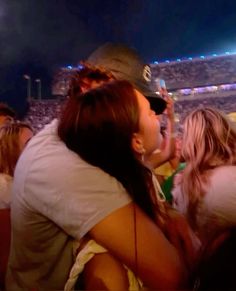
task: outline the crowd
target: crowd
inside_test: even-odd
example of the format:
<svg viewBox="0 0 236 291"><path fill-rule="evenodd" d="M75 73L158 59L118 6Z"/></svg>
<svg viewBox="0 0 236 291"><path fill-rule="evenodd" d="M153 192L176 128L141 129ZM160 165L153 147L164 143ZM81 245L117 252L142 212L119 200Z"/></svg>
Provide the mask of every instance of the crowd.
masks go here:
<svg viewBox="0 0 236 291"><path fill-rule="evenodd" d="M213 107L219 110L220 110L226 114L230 114L231 113L236 112L236 94L235 96L221 97L210 98L206 98L190 100L179 100L175 102L176 125L176 129L178 132L182 132L183 126L183 122L186 116L195 109L198 109L206 107Z"/></svg>
<svg viewBox="0 0 236 291"><path fill-rule="evenodd" d="M235 85L232 85L236 80L233 79L235 74L235 68L236 56L224 56L219 57L212 57L210 58L179 62L162 63L152 66L153 78L159 77L165 80L169 91L175 89L174 94L178 99L175 103L175 109L181 121L183 117L193 109L199 107L203 104L207 106L214 106L220 109L224 112L228 113L236 111L236 96ZM30 103L29 111L25 119L25 121L29 122L36 131L41 129L61 112L61 108L64 102L63 99L33 100ZM68 75L73 74L71 70L62 71L55 79L53 88L62 83L58 81ZM216 91L212 92L205 90L200 91L197 87L204 88L204 86L209 87L210 84L221 84ZM188 90L188 95L192 95L184 98L185 93L182 88L193 88ZM229 85L221 85L225 83ZM182 89L176 91L177 88Z"/></svg>
<svg viewBox="0 0 236 291"><path fill-rule="evenodd" d="M43 128L44 126L50 122L60 114L62 106L63 106L63 101L61 100L55 100L51 99L53 100L34 100L30 101L29 111L28 111L27 115L24 120L30 124L32 125L32 126L36 132Z"/></svg>
<svg viewBox="0 0 236 291"><path fill-rule="evenodd" d="M190 99L192 98L182 100L180 99L175 101L176 124L176 128L181 130L184 118L189 113L194 109L203 107L204 106L208 106L217 108L221 110L227 114L232 112L236 112L236 95L232 95L227 97L222 97L216 96L212 98ZM64 104L66 100L43 100L39 101L35 100L30 102L30 108L28 113L24 120L24 121L29 123L34 128L35 132L37 132L59 115Z"/></svg>
<svg viewBox="0 0 236 291"><path fill-rule="evenodd" d="M155 77L164 79L168 85L169 90L185 88L192 88L196 87L213 85L222 84L228 84L236 82L236 69L235 65L236 61L236 55L231 55L229 56L225 56L194 60L188 60L180 62L161 63L153 66L153 70Z"/></svg>
<svg viewBox="0 0 236 291"><path fill-rule="evenodd" d="M174 103L164 87L157 95L155 82L151 75L149 66L145 65L136 51L123 45L107 44L93 52L71 79L67 100L31 102L30 111L24 123L15 120L14 112L5 105L0 105L0 188L4 189L0 194L0 221L1 225L0 248L0 285L7 290L137 290L143 289L160 290L235 290L234 278L236 207L236 126L222 111L224 103L226 113L236 110L224 100L218 100L214 107L206 101L199 103L180 101ZM180 118L181 130L176 130L176 115Z"/></svg>

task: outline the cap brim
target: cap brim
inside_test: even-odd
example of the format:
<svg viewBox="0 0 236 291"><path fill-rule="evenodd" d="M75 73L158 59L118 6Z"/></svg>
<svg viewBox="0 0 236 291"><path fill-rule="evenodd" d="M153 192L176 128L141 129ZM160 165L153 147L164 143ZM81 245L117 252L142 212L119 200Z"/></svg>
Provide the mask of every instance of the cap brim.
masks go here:
<svg viewBox="0 0 236 291"><path fill-rule="evenodd" d="M154 110L157 115L162 114L166 108L167 107L167 103L166 102L163 98L155 96L156 97L152 96L146 96L146 97L150 103L150 106L152 110Z"/></svg>
<svg viewBox="0 0 236 291"><path fill-rule="evenodd" d="M133 85L149 100L151 109L155 111L157 115L158 114L162 114L166 108L167 104L166 101L155 92L155 85L152 80L150 83L140 82L136 82L138 81L134 82L133 81Z"/></svg>

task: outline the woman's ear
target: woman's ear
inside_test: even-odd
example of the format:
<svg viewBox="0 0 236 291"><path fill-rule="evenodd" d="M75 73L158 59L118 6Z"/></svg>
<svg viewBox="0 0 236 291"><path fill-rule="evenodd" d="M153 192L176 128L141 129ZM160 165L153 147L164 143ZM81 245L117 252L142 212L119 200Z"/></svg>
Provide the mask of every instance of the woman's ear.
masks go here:
<svg viewBox="0 0 236 291"><path fill-rule="evenodd" d="M144 155L143 154L145 153L145 149L143 143L143 141L141 137L138 133L134 133L132 138L131 145L132 145L132 149L138 154Z"/></svg>

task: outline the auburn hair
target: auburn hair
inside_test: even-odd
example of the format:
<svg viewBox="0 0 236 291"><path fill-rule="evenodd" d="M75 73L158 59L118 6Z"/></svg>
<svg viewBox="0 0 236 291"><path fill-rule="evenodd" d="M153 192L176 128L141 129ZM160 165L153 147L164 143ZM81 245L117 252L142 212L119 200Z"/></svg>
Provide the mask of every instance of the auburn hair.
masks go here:
<svg viewBox="0 0 236 291"><path fill-rule="evenodd" d="M82 94L78 91L71 89L69 99L60 120L58 130L59 137L64 141L68 148L77 153L83 159L89 163L100 168L104 171L117 179L124 187L136 203L153 219L155 215L150 195L150 190L153 186L151 173L139 160L133 150L131 143L133 134L139 131L139 107L134 87L128 82L114 80L103 84Z"/></svg>

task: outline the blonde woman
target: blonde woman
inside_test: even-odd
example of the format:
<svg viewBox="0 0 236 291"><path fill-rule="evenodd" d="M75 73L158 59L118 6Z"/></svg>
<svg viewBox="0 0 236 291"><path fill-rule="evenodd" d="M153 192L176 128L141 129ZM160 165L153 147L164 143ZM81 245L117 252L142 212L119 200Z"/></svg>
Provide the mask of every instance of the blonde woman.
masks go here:
<svg viewBox="0 0 236 291"><path fill-rule="evenodd" d="M10 198L11 186L15 167L18 159L22 151L26 144L33 135L32 130L30 126L24 123L20 122L11 122L13 123L8 123L0 127L0 209L5 208L10 208Z"/></svg>
<svg viewBox="0 0 236 291"><path fill-rule="evenodd" d="M182 155L186 163L186 167L183 171L181 177L179 175L177 184L172 192L174 199L174 207L187 216L190 223L193 228L198 234L203 242L207 242L218 233L236 225L236 130L233 124L224 114L217 110L212 108L196 109L188 115L185 120L182 147Z"/></svg>
<svg viewBox="0 0 236 291"><path fill-rule="evenodd" d="M33 134L32 130L30 126L24 123L18 122L8 122L0 127L0 290L4 289L5 274L7 265L9 252L11 235L10 214L11 195L11 191L13 179L14 170L18 159L23 149Z"/></svg>

